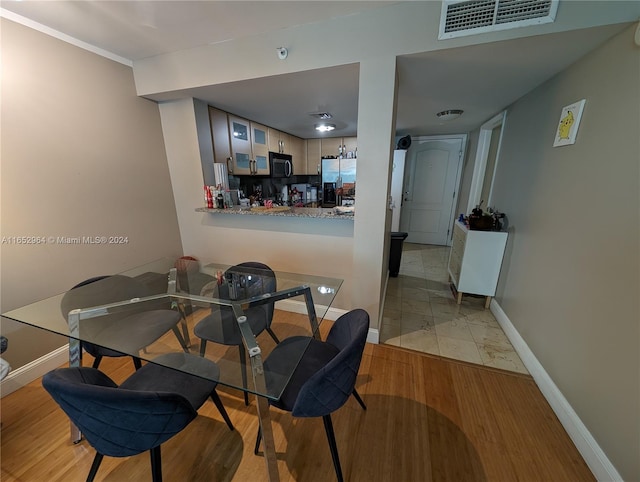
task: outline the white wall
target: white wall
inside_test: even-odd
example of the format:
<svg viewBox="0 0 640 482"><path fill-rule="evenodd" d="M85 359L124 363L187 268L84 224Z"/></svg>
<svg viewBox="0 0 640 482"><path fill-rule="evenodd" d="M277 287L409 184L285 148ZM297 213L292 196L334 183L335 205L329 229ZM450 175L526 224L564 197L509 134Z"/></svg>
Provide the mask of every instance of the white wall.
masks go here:
<svg viewBox="0 0 640 482"><path fill-rule="evenodd" d="M502 149L495 179L494 201L509 217L509 239L496 298L517 330L625 481L640 480L640 313L639 305L640 241L639 227L640 213L640 49L633 41L636 26L632 26L508 108ZM587 100L575 145L552 148L556 127L563 107L581 99Z"/></svg>
<svg viewBox="0 0 640 482"><path fill-rule="evenodd" d="M125 244L97 245L64 245L56 242L34 245L3 243L1 247L1 311L5 312L64 291L83 279L98 275L114 273L163 256L176 256L182 253L157 104L136 96L131 68L104 58L10 21L1 19L2 70L1 233L3 237L24 236L58 237L95 236L122 236L128 238ZM15 369L66 343L66 339L2 319L2 333L9 338L9 348L3 355Z"/></svg>

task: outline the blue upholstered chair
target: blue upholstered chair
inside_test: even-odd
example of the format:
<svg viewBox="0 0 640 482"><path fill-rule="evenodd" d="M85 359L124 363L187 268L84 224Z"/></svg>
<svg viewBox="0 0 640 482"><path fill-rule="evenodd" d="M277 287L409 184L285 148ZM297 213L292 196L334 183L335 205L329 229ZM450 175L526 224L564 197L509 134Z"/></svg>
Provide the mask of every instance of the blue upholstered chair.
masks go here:
<svg viewBox="0 0 640 482"><path fill-rule="evenodd" d="M369 327L369 314L361 309L355 309L339 317L332 326L325 342L313 338L298 336L285 339L271 352L264 362L267 389L278 384L290 373L299 357L295 355L304 350L304 355L294 371L279 400L270 403L274 406L289 412L295 417L322 417L338 481L342 482L343 478L330 414L343 406L352 394L365 411L366 407L354 387L365 345ZM254 453L258 453L261 437L259 430Z"/></svg>
<svg viewBox="0 0 640 482"><path fill-rule="evenodd" d="M186 367L204 377L189 375L177 370L152 363L145 364L119 386L106 375L95 368L83 367L56 369L44 375L42 382L44 387L83 434L87 441L97 451L86 482L92 482L104 456L127 457L150 450L153 482L162 481L161 456L161 444L184 429L197 415L197 411L210 396L230 429L234 428L215 390L219 373L219 368L214 362L197 356L181 353L170 353L157 359L173 367Z"/></svg>
<svg viewBox="0 0 640 482"><path fill-rule="evenodd" d="M275 273L267 265L257 262L245 262L229 268L224 275L226 282L217 288L217 283L210 284L216 286L217 293L212 289L204 288L202 294L227 300L244 299L277 291L277 285ZM201 357L205 355L207 341L229 346L238 346L243 386L247 386L246 354L241 334L235 317L231 308L212 305L210 314L197 323L194 328L194 334L201 339L200 350ZM275 342L279 344L279 340L271 328L274 312L274 303L269 303L250 308L245 313L249 324L255 337L266 330ZM245 390L244 395L246 405L248 405L248 395Z"/></svg>
<svg viewBox="0 0 640 482"><path fill-rule="evenodd" d="M145 311L127 312L87 320L82 326L83 330L90 331L93 339L115 340L116 344L127 347L129 352L138 352L154 342L170 330L175 334L184 351L188 351L185 341L177 327L182 318L179 312L163 305L151 307L145 303ZM120 275L94 277L83 281L75 286L65 294L61 302L61 311L66 320L70 310L92 307L146 296L151 293L144 285L131 277ZM98 368L103 356L114 357L128 356L127 354L87 342L81 342L82 348L94 357L93 368ZM140 368L141 364L139 357L132 356L136 369Z"/></svg>

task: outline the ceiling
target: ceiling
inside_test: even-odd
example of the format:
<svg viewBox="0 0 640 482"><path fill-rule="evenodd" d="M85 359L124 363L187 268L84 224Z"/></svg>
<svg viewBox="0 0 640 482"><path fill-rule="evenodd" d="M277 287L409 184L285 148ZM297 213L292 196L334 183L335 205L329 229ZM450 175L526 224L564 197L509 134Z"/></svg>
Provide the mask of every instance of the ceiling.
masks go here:
<svg viewBox="0 0 640 482"><path fill-rule="evenodd" d="M461 133L472 130L621 30L625 25L620 24L428 52L398 58L398 98L396 128L398 135L431 135ZM2 8L62 33L131 61L203 45L227 41L243 35L255 35L294 26L325 21L338 16L353 15L369 9L383 8L397 2L367 1L290 1L286 2L238 1L21 1L2 0ZM356 135L357 127L359 65L350 65L288 74L193 89L180 94L198 98L230 112L304 138L319 137L313 126L316 121L310 114L323 111L332 113L340 135ZM435 113L447 109L464 109L464 116L452 122L440 122Z"/></svg>

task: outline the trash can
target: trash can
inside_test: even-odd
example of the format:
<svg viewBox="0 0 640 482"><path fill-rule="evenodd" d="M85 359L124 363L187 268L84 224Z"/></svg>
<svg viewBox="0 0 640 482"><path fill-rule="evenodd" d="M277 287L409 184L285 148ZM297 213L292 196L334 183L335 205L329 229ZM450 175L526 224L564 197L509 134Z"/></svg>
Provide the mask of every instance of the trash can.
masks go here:
<svg viewBox="0 0 640 482"><path fill-rule="evenodd" d="M409 234L405 232L391 232L390 252L389 261L389 269L391 277L397 277L399 272L401 262L403 243Z"/></svg>

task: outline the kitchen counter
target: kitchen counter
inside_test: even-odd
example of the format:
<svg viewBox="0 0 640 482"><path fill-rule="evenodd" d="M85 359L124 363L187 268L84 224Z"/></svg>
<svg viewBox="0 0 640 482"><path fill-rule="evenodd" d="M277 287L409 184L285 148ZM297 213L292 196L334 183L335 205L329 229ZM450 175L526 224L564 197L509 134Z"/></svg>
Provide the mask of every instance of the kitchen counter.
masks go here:
<svg viewBox="0 0 640 482"><path fill-rule="evenodd" d="M262 207L254 208L235 206L228 209L222 209L196 208L196 212L207 212L213 214L229 216L237 215L248 216L267 216L286 217L309 218L338 219L344 219L353 221L355 215L351 214L337 214L334 208L313 208L276 206L272 208L268 208Z"/></svg>

